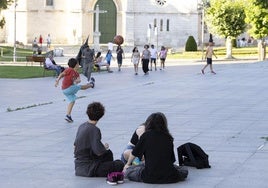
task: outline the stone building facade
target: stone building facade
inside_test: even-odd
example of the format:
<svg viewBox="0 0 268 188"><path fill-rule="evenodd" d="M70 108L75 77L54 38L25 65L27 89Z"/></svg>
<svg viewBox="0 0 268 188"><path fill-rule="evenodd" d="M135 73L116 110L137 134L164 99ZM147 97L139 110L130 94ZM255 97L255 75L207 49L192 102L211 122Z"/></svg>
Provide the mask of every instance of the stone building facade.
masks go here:
<svg viewBox="0 0 268 188"><path fill-rule="evenodd" d="M184 46L188 36L192 35L199 44L201 41L201 25L200 14L197 9L198 0L103 0L17 0L17 6L12 5L6 10L2 12L6 19L6 26L1 30L0 38L0 42L10 43L14 43L14 35L16 34L16 40L25 44L32 43L33 39L42 35L45 41L47 35L51 34L52 43L61 44L81 44L89 35L89 43L93 43L93 35L96 28L96 14L93 12L99 4L99 9L106 13L99 13L99 19L100 43L106 44L113 39L115 35L122 35L125 40L124 45L132 46L136 45L153 44L160 46L162 45L174 48ZM14 30L15 23L16 21L16 32ZM207 33L204 37L208 38Z"/></svg>

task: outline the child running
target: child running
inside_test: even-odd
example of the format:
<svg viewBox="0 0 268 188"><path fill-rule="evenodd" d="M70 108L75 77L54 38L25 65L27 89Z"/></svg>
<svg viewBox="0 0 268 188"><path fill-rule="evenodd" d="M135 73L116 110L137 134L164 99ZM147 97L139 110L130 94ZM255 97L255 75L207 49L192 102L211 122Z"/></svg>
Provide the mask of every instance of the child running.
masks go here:
<svg viewBox="0 0 268 188"><path fill-rule="evenodd" d="M63 78L62 85L62 89L63 93L66 97L69 103L67 109L67 113L65 119L66 121L70 123L74 121L73 120L71 116L72 109L75 103L76 98L76 93L80 90L84 90L90 88L94 88L95 84L95 80L92 76L91 79L91 80L88 84L82 85L78 85L81 81L79 73L77 71L79 67L79 63L78 62L75 58L71 58L70 60L69 58L68 64L69 68L65 69L65 71L60 74L56 80L55 85L56 88L61 78Z"/></svg>

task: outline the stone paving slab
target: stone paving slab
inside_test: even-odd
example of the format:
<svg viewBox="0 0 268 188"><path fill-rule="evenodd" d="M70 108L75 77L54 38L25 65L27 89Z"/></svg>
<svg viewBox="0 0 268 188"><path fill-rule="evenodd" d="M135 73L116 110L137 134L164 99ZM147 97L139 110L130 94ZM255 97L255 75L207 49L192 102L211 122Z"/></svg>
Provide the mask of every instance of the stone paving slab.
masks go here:
<svg viewBox="0 0 268 188"><path fill-rule="evenodd" d="M87 120L85 113L87 104L93 101L100 101L106 106L106 114L98 124L102 132L103 142L108 142L116 158L120 158L121 153L136 127L146 119L153 112L160 111L166 114L171 132L174 137L174 145L178 146L187 142L192 142L201 146L209 155L209 160L212 168L200 170L189 168L189 176L186 181L174 184L164 185L152 185L127 181L119 187L138 187L153 188L162 187L207 188L267 187L268 169L268 149L267 142L264 138L268 138L268 93L267 76L268 62L250 63L235 62L231 63L216 62L214 65L217 75L208 74L201 75L200 70L204 63L190 63L178 66L168 66L165 71L152 71L147 77L141 73L135 77L132 67L126 65L120 73L113 67L115 73L109 74L105 72L92 74L96 80L96 88L77 93L81 98L77 100L73 110L74 124L65 123L64 118L67 104L60 89L54 87L55 78L51 77L32 79L0 79L0 115L1 119L0 132L0 170L0 187L16 188L47 187L66 187L70 188L97 187L111 187L105 183L105 178L90 178L78 177L74 176L73 151L73 144L77 128L82 123ZM82 75L82 82L87 81ZM7 112L7 108L15 111Z"/></svg>

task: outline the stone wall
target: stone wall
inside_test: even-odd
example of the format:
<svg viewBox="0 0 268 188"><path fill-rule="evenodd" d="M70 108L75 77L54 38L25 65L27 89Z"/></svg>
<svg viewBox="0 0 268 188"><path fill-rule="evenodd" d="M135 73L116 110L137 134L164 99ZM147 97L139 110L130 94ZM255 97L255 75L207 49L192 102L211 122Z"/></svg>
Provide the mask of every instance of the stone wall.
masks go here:
<svg viewBox="0 0 268 188"><path fill-rule="evenodd" d="M132 46L136 45L141 46L148 43L153 43L158 46L176 47L184 45L189 35L193 35L197 41L200 34L196 4L196 0L179 1L169 0L165 5L161 6L157 5L155 0L114 0L117 10L117 33L123 35L125 39L125 45ZM17 13L17 40L26 43L32 43L33 39L41 34L45 43L46 35L51 34L52 43L61 44L81 44L89 34L89 42L92 43L94 18L93 14L89 14L88 11L92 10L97 0L92 1L88 0L54 0L54 6L46 6L45 1L27 0L18 0ZM11 6L5 13L7 19L7 23L5 29L1 31L0 40L9 43L13 43L14 39L14 18L13 20L14 10ZM156 19L157 33L156 36L154 24ZM167 26L167 20L169 20L169 31L166 30ZM163 22L163 29L161 32L161 19Z"/></svg>

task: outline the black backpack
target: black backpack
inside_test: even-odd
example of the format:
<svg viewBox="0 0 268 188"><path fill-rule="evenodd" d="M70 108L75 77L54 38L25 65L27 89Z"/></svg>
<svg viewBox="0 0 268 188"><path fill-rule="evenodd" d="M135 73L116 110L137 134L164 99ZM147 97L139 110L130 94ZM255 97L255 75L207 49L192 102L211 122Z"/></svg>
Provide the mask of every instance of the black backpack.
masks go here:
<svg viewBox="0 0 268 188"><path fill-rule="evenodd" d="M198 169L206 168L210 168L211 167L209 164L208 158L209 156L205 153L201 147L193 143L185 143L177 148L178 157L180 166L190 166L195 167Z"/></svg>

